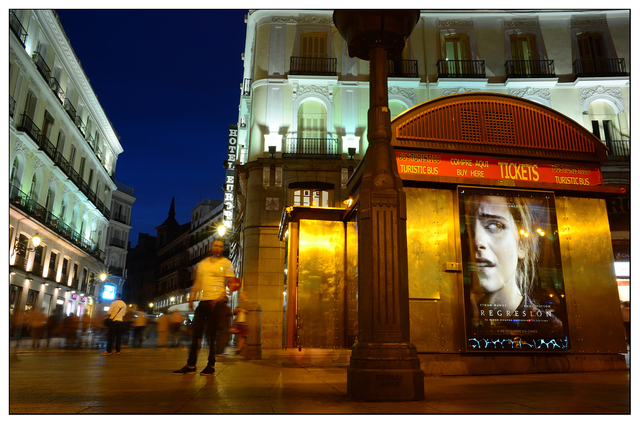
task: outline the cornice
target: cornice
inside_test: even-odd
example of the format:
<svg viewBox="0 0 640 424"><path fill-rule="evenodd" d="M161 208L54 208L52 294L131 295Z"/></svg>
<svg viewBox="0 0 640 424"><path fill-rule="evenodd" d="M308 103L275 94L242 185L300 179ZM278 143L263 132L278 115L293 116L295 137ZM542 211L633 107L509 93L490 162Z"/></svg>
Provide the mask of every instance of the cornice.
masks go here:
<svg viewBox="0 0 640 424"><path fill-rule="evenodd" d="M540 24L539 20L522 20L517 19L513 20L505 20L503 23L504 28L516 28L529 27L527 28L536 27L540 27Z"/></svg>
<svg viewBox="0 0 640 424"><path fill-rule="evenodd" d="M122 153L123 149L113 128L97 98L82 67L81 68L80 62L71 46L70 41L67 37L57 16L52 10L35 10L34 14L41 23L42 28L46 33L58 57L64 64L67 71L75 86L78 90L86 106L90 108L92 117L100 124L103 133L108 141L111 148L116 156Z"/></svg>
<svg viewBox="0 0 640 424"><path fill-rule="evenodd" d="M475 23L471 20L462 20L458 19L440 20L438 19L436 22L437 27L442 28L473 28Z"/></svg>
<svg viewBox="0 0 640 424"><path fill-rule="evenodd" d="M597 26L605 26L608 24L606 18L592 18L590 19L572 19L571 22L571 26L574 27Z"/></svg>

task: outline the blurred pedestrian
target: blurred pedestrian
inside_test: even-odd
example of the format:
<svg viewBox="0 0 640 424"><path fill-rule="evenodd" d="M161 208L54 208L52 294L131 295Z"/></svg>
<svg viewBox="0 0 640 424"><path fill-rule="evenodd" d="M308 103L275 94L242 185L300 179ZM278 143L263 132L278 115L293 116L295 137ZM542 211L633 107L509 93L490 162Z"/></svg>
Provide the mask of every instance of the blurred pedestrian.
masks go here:
<svg viewBox="0 0 640 424"><path fill-rule="evenodd" d="M106 351L102 352L102 355L111 355L113 346L115 339L115 350L116 355L120 355L121 345L122 344L121 337L124 316L126 312L126 304L121 299L121 294L118 293L115 300L111 303L108 313L108 316L112 321L109 326L108 331L108 338Z"/></svg>
<svg viewBox="0 0 640 424"><path fill-rule="evenodd" d="M58 315L52 313L47 319L47 342L46 346L48 349L51 339L59 337L60 333L60 320Z"/></svg>
<svg viewBox="0 0 640 424"><path fill-rule="evenodd" d="M39 347L39 340L42 339L43 331L46 325L46 316L41 309L36 309L32 311L30 319L32 343L32 348Z"/></svg>
<svg viewBox="0 0 640 424"><path fill-rule="evenodd" d="M171 323L170 332L173 340L172 347L179 347L184 318L183 314L177 311L173 311L171 314Z"/></svg>
<svg viewBox="0 0 640 424"><path fill-rule="evenodd" d="M157 319L157 329L156 327L157 335L157 343L158 347L166 347L167 345L170 326L170 322L171 322L169 314L162 313Z"/></svg>
<svg viewBox="0 0 640 424"><path fill-rule="evenodd" d="M77 348L77 334L80 324L80 318L73 312L64 318L65 348Z"/></svg>
<svg viewBox="0 0 640 424"><path fill-rule="evenodd" d="M248 332L247 319L248 307L247 295L243 292L239 292L239 302L234 310L235 316L230 332L230 333L234 334L234 338L236 343L235 353L239 354L243 348Z"/></svg>
<svg viewBox="0 0 640 424"><path fill-rule="evenodd" d="M195 280L189 298L189 308L193 309L194 301L198 292L202 291L199 303L195 310L192 327L192 339L187 364L181 369L174 371L174 374L195 374L199 344L206 326L207 330L207 337L210 343L207 366L201 371L200 375L213 375L215 371L216 352L215 345L219 320L225 311L225 303L227 302L226 289L227 278L236 277L230 260L222 256L224 249L224 242L216 239L212 244L211 255L200 262L197 266Z"/></svg>
<svg viewBox="0 0 640 424"><path fill-rule="evenodd" d="M133 321L133 326L134 338L133 347L141 347L144 339L144 334L147 324L147 319L146 314L142 313L138 313L135 317Z"/></svg>

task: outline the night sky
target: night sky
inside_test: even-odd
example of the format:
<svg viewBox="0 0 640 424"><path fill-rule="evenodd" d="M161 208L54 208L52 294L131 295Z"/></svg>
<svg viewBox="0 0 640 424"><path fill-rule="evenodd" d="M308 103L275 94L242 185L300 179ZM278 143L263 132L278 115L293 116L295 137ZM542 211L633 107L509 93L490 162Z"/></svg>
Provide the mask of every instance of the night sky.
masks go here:
<svg viewBox="0 0 640 424"><path fill-rule="evenodd" d="M56 9L64 29L100 103L119 136L124 151L118 157L115 179L133 188L136 199L132 211L132 228L129 238L132 247L137 245L139 232L156 236L156 228L167 218L172 196L176 203L176 219L181 225L190 221L192 208L204 198L222 200L225 170L222 164L226 157L228 126L237 124L243 66L241 56L244 51L246 28L244 16L249 10L84 10Z"/></svg>

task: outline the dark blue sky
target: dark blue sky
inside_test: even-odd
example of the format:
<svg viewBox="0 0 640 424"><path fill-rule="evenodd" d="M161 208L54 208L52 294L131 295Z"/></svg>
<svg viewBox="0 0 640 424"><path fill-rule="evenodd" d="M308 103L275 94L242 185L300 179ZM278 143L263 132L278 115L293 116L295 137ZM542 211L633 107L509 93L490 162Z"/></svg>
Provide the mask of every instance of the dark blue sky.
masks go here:
<svg viewBox="0 0 640 424"><path fill-rule="evenodd" d="M240 56L244 51L246 28L244 17L246 10L86 10L57 9L62 25L81 64L103 108L119 136L124 151L118 158L115 179L133 188L136 199L132 212L132 229L128 238L132 246L137 245L139 233L157 234L155 228L167 218L172 196L176 198L176 220L181 224L191 221L191 209L203 198L222 199L225 169L221 166L226 156L228 126L237 123L243 64Z"/></svg>

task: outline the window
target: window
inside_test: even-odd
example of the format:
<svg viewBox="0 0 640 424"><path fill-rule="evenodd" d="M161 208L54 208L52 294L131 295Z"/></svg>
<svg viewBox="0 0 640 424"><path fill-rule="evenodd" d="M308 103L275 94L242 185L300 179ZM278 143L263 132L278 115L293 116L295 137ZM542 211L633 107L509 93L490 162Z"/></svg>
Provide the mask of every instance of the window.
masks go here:
<svg viewBox="0 0 640 424"><path fill-rule="evenodd" d="M325 107L320 102L314 101L307 101L300 106L298 113L298 138L326 138L327 130L327 113Z"/></svg>
<svg viewBox="0 0 640 424"><path fill-rule="evenodd" d="M49 266L49 272L51 272L56 273L57 259L58 256L56 252L52 252L50 257Z"/></svg>
<svg viewBox="0 0 640 424"><path fill-rule="evenodd" d="M38 198L37 200L38 186L37 188L38 183L36 174L34 173L32 177L31 184L29 192L29 197L37 202Z"/></svg>
<svg viewBox="0 0 640 424"><path fill-rule="evenodd" d="M538 60L538 52L536 40L536 35L531 33L525 34L519 34L515 33L510 35L511 55L513 60Z"/></svg>
<svg viewBox="0 0 640 424"><path fill-rule="evenodd" d="M606 57L602 33L584 33L577 36L580 59L602 59Z"/></svg>
<svg viewBox="0 0 640 424"><path fill-rule="evenodd" d="M19 171L20 165L18 157L15 157L12 166L10 180L11 185L16 186L19 190L21 187L20 176Z"/></svg>
<svg viewBox="0 0 640 424"><path fill-rule="evenodd" d="M45 203L45 207L47 211L51 212L53 209L53 205L55 196L53 192L52 188L48 188L47 193L47 195Z"/></svg>
<svg viewBox="0 0 640 424"><path fill-rule="evenodd" d="M306 57L327 58L327 36L326 32L311 32L300 35L300 57Z"/></svg>
<svg viewBox="0 0 640 424"><path fill-rule="evenodd" d="M306 206L325 207L329 207L329 197L330 193L326 190L305 189L293 190L293 204L297 206Z"/></svg>
<svg viewBox="0 0 640 424"><path fill-rule="evenodd" d="M71 167L75 169L75 167L76 149L74 145L72 145L71 148L69 162Z"/></svg>
<svg viewBox="0 0 640 424"><path fill-rule="evenodd" d="M66 276L68 275L68 266L69 260L66 258L63 259L62 270L62 274Z"/></svg>

